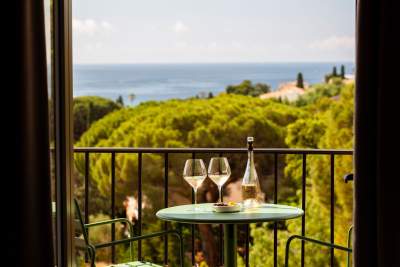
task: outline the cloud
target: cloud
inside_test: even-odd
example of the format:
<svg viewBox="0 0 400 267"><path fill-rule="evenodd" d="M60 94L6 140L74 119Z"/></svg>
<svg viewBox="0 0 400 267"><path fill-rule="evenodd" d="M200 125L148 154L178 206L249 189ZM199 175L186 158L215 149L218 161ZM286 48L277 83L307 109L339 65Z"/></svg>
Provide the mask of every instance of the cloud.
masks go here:
<svg viewBox="0 0 400 267"><path fill-rule="evenodd" d="M102 21L101 23L101 27L106 30L111 31L113 29L110 23L106 21Z"/></svg>
<svg viewBox="0 0 400 267"><path fill-rule="evenodd" d="M103 47L103 43L101 42L96 42L94 43L88 43L84 45L86 46L84 46L86 50L91 51L92 51L96 49L102 49Z"/></svg>
<svg viewBox="0 0 400 267"><path fill-rule="evenodd" d="M213 49L217 48L217 43L216 42L212 42L207 45L207 46L209 49Z"/></svg>
<svg viewBox="0 0 400 267"><path fill-rule="evenodd" d="M234 40L231 44L232 47L237 49L242 48L242 44L239 42L235 41Z"/></svg>
<svg viewBox="0 0 400 267"><path fill-rule="evenodd" d="M188 43L186 42L176 42L175 46L179 48L184 48L188 47Z"/></svg>
<svg viewBox="0 0 400 267"><path fill-rule="evenodd" d="M332 36L322 40L315 41L309 44L309 48L313 49L326 50L348 49L354 49L355 45L355 38L352 36Z"/></svg>
<svg viewBox="0 0 400 267"><path fill-rule="evenodd" d="M185 25L182 21L178 21L174 24L173 29L176 33L183 33L189 31L189 27Z"/></svg>
<svg viewBox="0 0 400 267"><path fill-rule="evenodd" d="M72 24L74 33L90 35L92 35L96 33L104 32L108 32L112 30L113 28L111 24L109 22L105 21L98 21L91 19L84 19L84 20L73 18Z"/></svg>

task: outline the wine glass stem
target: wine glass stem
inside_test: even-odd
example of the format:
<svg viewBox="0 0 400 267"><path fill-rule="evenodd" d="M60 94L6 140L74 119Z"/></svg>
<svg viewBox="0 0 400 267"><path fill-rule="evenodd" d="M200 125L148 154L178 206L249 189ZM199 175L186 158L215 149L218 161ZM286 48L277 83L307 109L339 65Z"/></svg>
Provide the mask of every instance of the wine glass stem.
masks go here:
<svg viewBox="0 0 400 267"><path fill-rule="evenodd" d="M219 192L219 202L223 203L222 202L222 186L218 186Z"/></svg>
<svg viewBox="0 0 400 267"><path fill-rule="evenodd" d="M196 211L197 207L197 189L194 189L194 208Z"/></svg>

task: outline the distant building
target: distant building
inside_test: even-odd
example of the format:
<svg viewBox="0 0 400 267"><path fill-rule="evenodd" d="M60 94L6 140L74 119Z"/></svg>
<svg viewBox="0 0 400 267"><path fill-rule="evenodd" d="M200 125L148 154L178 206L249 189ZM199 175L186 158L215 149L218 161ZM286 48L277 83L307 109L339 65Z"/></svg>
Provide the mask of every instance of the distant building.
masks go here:
<svg viewBox="0 0 400 267"><path fill-rule="evenodd" d="M269 99L273 98L277 99L286 100L290 102L295 101L302 95L305 93L305 90L296 86L296 82L288 82L286 83L280 84L276 91L260 95L261 100L262 99ZM304 87L308 89L308 84L304 83Z"/></svg>
<svg viewBox="0 0 400 267"><path fill-rule="evenodd" d="M345 77L345 79L352 80L356 79L355 78L355 75L353 74L346 74Z"/></svg>
<svg viewBox="0 0 400 267"><path fill-rule="evenodd" d="M354 83L355 79L355 75L353 74L347 74L346 73L345 78L343 81L344 84L349 84Z"/></svg>

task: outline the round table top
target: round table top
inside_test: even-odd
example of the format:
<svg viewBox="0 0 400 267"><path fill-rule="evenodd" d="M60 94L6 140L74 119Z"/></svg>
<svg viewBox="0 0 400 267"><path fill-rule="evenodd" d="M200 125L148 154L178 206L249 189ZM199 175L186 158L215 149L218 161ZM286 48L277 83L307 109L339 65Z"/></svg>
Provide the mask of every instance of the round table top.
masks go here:
<svg viewBox="0 0 400 267"><path fill-rule="evenodd" d="M256 208L246 209L239 212L227 213L214 212L212 209L213 203L203 203L201 204L197 204L197 211L194 210L194 205L182 205L159 210L156 214L157 217L163 220L185 223L198 224L208 224L212 223L221 224L231 224L252 223L257 222L280 221L290 219L302 216L304 213L302 209L290 206L271 204L262 204Z"/></svg>

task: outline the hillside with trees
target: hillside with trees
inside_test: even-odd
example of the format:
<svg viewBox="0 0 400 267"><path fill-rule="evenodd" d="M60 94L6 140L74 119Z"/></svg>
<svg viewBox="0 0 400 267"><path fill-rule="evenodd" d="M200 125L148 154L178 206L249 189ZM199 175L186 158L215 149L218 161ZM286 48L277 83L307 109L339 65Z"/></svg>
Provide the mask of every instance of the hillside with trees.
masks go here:
<svg viewBox="0 0 400 267"><path fill-rule="evenodd" d="M123 102L118 103L113 101L106 98L95 96L83 96L79 97L75 97L73 101L74 128L74 139L78 140L83 133L90 128L91 124L96 121L103 117L107 114L114 111L119 109L123 106Z"/></svg>
<svg viewBox="0 0 400 267"><path fill-rule="evenodd" d="M303 148L352 148L353 136L353 84L345 85L338 79L333 82L311 86L297 102L290 104L272 100L262 100L254 96L269 90L269 87L254 85L248 80L239 85L228 87L227 92L210 98L193 98L185 100L151 101L143 103L135 107L118 107L115 111L92 123L87 131L83 133L76 145L82 147L245 147L246 136L255 136L256 147ZM329 240L329 189L329 156L309 156L307 173L307 235L324 240ZM164 159L162 154L144 154L143 159L143 192L146 204L144 208L144 231L160 230L161 224L153 214L164 205L159 196L163 194ZM352 203L352 185L342 183L341 177L346 173L352 172L352 158L348 156L341 156L336 159L335 179L338 181L335 188L336 212L341 215L337 217L335 227L336 240L340 244L344 244L348 227L351 225ZM92 154L90 162L91 185L90 190L93 216L102 217L109 215L110 183L110 154ZM279 202L299 206L301 201L301 157L292 155L281 158L279 168ZM124 216L123 202L127 196L137 197L137 154L116 154L116 201L118 209L117 214ZM190 186L184 182L181 174L184 161L192 155L176 154L169 157L169 205L185 204L191 201ZM253 224L251 230L252 242L250 253L251 266L263 266L272 262L273 241L271 225L265 223L262 227ZM267 203L273 200L273 159L271 155L256 155L256 166ZM196 248L205 252L209 266L215 266L217 258L216 239L218 227L203 225L199 227L197 239L203 239L203 244ZM279 233L279 265L283 264L284 245L290 234L300 234L300 220L293 220L281 225ZM326 266L329 261L329 251L309 245L306 249L306 266ZM231 165L232 175L227 183L233 183L239 180L244 171L246 155L227 155ZM217 190L215 185L207 179L199 192L198 202L211 202L217 200ZM144 254L156 261L162 259L163 250L159 239L145 241L145 250ZM75 157L77 186L76 193L82 200L83 188L84 157L78 153ZM299 244L293 244L292 254L293 266L297 266L299 261ZM207 164L212 154L196 155L203 158ZM342 262L345 255L336 252L336 260ZM170 241L171 252L177 245ZM125 257L123 248L118 256ZM177 260L171 255L172 264ZM230 194L229 190L225 190L225 195ZM98 257L104 260L106 255Z"/></svg>

